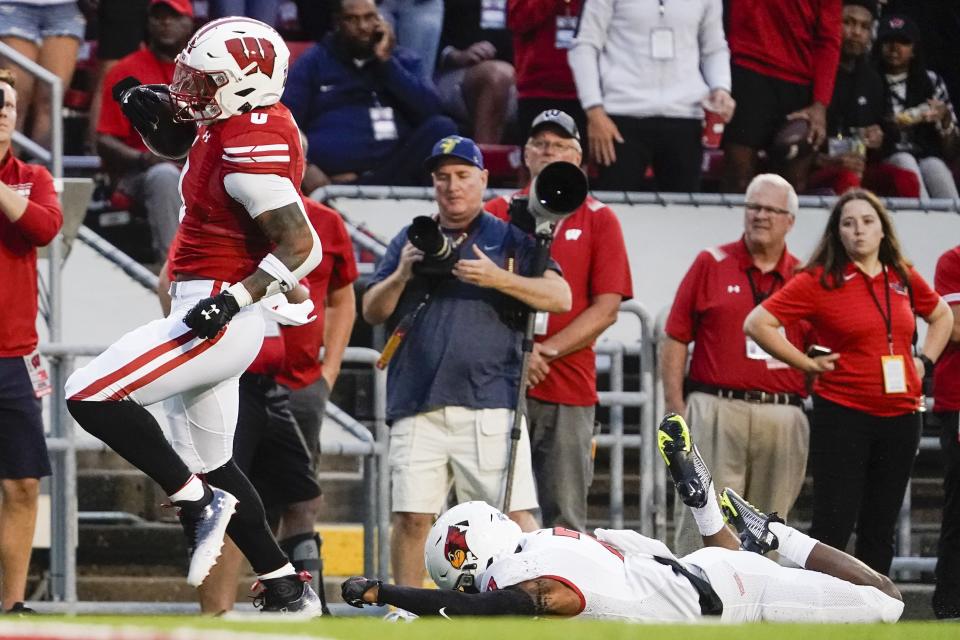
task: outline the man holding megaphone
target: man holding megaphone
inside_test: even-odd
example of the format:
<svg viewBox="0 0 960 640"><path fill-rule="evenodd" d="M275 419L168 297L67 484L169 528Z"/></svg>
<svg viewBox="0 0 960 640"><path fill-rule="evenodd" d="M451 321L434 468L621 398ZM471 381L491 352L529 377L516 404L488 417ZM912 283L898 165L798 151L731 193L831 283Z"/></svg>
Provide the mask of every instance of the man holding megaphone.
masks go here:
<svg viewBox="0 0 960 640"><path fill-rule="evenodd" d="M527 413L535 474L544 527L560 526L579 531L585 531L588 489L592 478L592 442L597 398L594 342L602 332L616 321L620 302L632 298L632 282L623 235L614 211L589 195L572 213L555 223L550 255L561 267L573 295L573 308L565 313L538 314L537 336L528 371ZM579 132L572 117L560 110L546 110L535 118L523 154L534 183L510 197L500 197L487 203L486 210L503 219L509 219L513 202L514 217L525 209L515 204L519 197L530 197L526 210L549 207L559 190L549 180L563 162L579 167L583 158ZM533 214L538 221L549 216Z"/></svg>

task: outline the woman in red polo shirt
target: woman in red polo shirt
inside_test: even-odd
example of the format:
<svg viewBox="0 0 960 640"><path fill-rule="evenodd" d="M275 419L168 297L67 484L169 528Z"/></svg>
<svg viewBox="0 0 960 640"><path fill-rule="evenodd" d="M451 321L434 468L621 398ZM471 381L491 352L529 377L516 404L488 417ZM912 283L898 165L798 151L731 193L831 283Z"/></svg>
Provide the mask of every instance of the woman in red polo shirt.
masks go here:
<svg viewBox="0 0 960 640"><path fill-rule="evenodd" d="M919 441L921 426L921 380L946 345L952 326L952 315L947 305L903 257L891 219L875 194L859 189L848 191L835 203L821 241L804 270L750 313L743 329L771 355L815 377L811 426L810 467L814 482L814 507L810 536L843 550L856 525L856 556L877 571L888 574L893 555L895 525ZM821 343L833 353L810 358L782 337L778 327L803 319L810 321ZM929 326L921 351L914 358L916 315L922 316Z"/></svg>

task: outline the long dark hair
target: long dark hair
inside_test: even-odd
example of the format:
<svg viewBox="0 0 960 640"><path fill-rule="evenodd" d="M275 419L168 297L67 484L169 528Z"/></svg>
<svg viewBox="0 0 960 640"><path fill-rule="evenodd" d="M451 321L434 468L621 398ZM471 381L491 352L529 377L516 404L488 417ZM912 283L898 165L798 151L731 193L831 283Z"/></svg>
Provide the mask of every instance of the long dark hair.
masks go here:
<svg viewBox="0 0 960 640"><path fill-rule="evenodd" d="M891 217L878 197L869 190L857 188L846 191L834 204L821 239L803 270L811 270L817 267L823 268L820 280L822 286L826 289L837 289L844 285L844 273L851 260L842 243L839 232L841 215L845 205L851 201L860 200L867 201L876 212L881 223L884 236L881 240L879 251L879 259L882 264L895 270L903 283L909 284L908 269L913 265L903 256Z"/></svg>

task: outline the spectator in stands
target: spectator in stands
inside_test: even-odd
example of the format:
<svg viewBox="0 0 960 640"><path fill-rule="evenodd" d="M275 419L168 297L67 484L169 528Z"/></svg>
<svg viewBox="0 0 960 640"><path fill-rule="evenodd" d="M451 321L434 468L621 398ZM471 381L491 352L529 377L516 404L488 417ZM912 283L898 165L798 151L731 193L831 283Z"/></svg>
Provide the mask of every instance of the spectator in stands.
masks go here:
<svg viewBox="0 0 960 640"><path fill-rule="evenodd" d="M140 48L146 37L146 28L149 0L87 0L80 5L86 5L87 15L95 17L97 26L96 56L97 62L94 76L91 80L92 94L89 108L88 137L92 148L95 147L96 128L99 122L105 76L118 61Z"/></svg>
<svg viewBox="0 0 960 640"><path fill-rule="evenodd" d="M11 144L17 118L16 78L10 70L0 69L0 245L0 288L5 308L0 315L0 575L0 611L17 614L30 611L23 604L37 513L40 479L51 474L44 435L40 398L52 390L37 349L37 249L54 239L62 224L62 215L51 175L44 167L25 163L13 156Z"/></svg>
<svg viewBox="0 0 960 640"><path fill-rule="evenodd" d="M402 185L421 185L426 178L421 162L428 155L434 140L457 131L453 121L442 115L438 97L432 85L422 79L419 59L411 51L396 47L392 28L382 18L372 0L341 0L335 15L333 32L306 52L293 64L282 101L289 108L309 139L309 167L303 188L306 193L331 183Z"/></svg>
<svg viewBox="0 0 960 640"><path fill-rule="evenodd" d="M960 198L954 178L944 159L954 157L960 144L960 130L957 126L957 119L945 84L940 76L925 67L920 49L920 34L913 22L905 16L894 15L884 17L878 29L877 42L877 54L884 85L887 113L891 121L891 133L887 137L885 148L889 163L915 172L920 178L920 198Z"/></svg>
<svg viewBox="0 0 960 640"><path fill-rule="evenodd" d="M833 94L827 113L827 141L818 151L813 164L814 170L807 183L809 189L830 188L837 194L864 185L880 195L919 198L919 179L914 172L880 161L879 152L883 142L885 106L882 79L867 57L874 28L877 5L876 0L844 0L841 52Z"/></svg>
<svg viewBox="0 0 960 640"><path fill-rule="evenodd" d="M516 121L517 97L511 35L507 28L507 0L444 0L444 18L436 76L436 83L443 108L480 144L500 144L507 128Z"/></svg>
<svg viewBox="0 0 960 640"><path fill-rule="evenodd" d="M894 14L905 14L914 20L923 36L924 59L929 68L937 72L944 80L951 96L960 95L960 65L956 64L960 57L960 40L957 36L960 32L960 3L950 0L884 0L883 16Z"/></svg>
<svg viewBox="0 0 960 640"><path fill-rule="evenodd" d="M398 45L414 51L420 58L422 66L422 77L429 82L433 76L444 18L444 7L443 0L378 0L379 9L384 18L391 24L396 34Z"/></svg>
<svg viewBox="0 0 960 640"><path fill-rule="evenodd" d="M813 511L810 535L831 546L843 549L856 526L856 557L881 574L888 574L893 556L895 527L917 449L921 430L921 379L932 362L936 361L951 335L952 320L949 308L902 255L893 222L878 198L867 190L857 189L846 192L835 203L820 241L805 269L750 313L743 328L769 355L814 378L810 444L810 468L814 483ZM779 327L808 319L816 333L818 343L833 351L830 355L807 355L784 338ZM929 324L922 346L914 358L917 315Z"/></svg>
<svg viewBox="0 0 960 640"><path fill-rule="evenodd" d="M933 608L937 618L960 618L960 245L945 252L938 260L935 273L935 289L950 306L953 313L953 327L948 345L939 359L933 373L934 410L928 417L928 423L939 428L941 447L945 463L943 512L938 551L938 561L936 571L936 585L933 597ZM924 362L928 374L929 365Z"/></svg>
<svg viewBox="0 0 960 640"><path fill-rule="evenodd" d="M437 223L458 258L446 275L425 275L424 267L438 266L407 240L407 227L393 238L363 298L363 318L372 325L385 322L392 335L380 363L390 362L387 385L387 419L392 423L389 457L391 471L393 522L390 546L395 583L420 587L423 577L423 547L434 516L440 512L453 479L459 501L478 499L503 503L509 438L520 373L522 329L500 319L506 295L539 310L564 314L571 309L571 293L552 261L542 277L524 277L533 258L534 241L522 231L482 211L482 197L488 181L481 152L472 140L454 136L438 141L427 163L432 175L438 208ZM528 435L525 427L520 438L511 502L505 510L525 531L538 528L530 511L537 506ZM506 270L516 264L516 272Z"/></svg>
<svg viewBox="0 0 960 640"><path fill-rule="evenodd" d="M559 109L573 117L579 131L586 131L586 116L577 97L576 87L567 59L567 52L572 45L582 4L580 0L545 2L538 0L509 0L507 11L507 26L513 35L513 46L516 75L518 124L521 141L528 139L532 121L540 113L549 109Z"/></svg>
<svg viewBox="0 0 960 640"><path fill-rule="evenodd" d="M766 504L786 518L803 485L808 449L809 424L801 406L806 392L803 376L772 357L743 335L743 322L752 308L789 282L799 261L786 247L786 236L793 227L798 211L798 197L790 184L776 174L760 174L751 181L746 194L744 233L738 241L701 251L681 282L667 320L660 359L666 409L685 416L706 464L713 470L716 486L729 486L755 504ZM688 553L700 546L698 530L681 503L676 510L675 552ZM786 329L790 342L803 348L806 338L803 326L795 322ZM689 345L694 342L689 374L684 381Z"/></svg>
<svg viewBox="0 0 960 640"><path fill-rule="evenodd" d="M182 202L179 192L180 165L151 153L112 97L113 86L130 75L147 84L169 84L173 78L176 56L186 44L193 30L193 10L189 0L151 0L148 13L146 46L123 58L106 74L101 97L101 110L97 127L97 150L115 181L115 187L145 209L152 235L153 248L159 262L167 253L179 223L179 214Z"/></svg>
<svg viewBox="0 0 960 640"><path fill-rule="evenodd" d="M28 58L49 70L60 79L63 87L70 86L80 45L83 41L86 23L76 1L38 0L0 0L0 40ZM49 86L44 83L35 83L34 76L17 65L11 65L19 91L19 115L17 126L36 142L49 148L51 141L51 97Z"/></svg>
<svg viewBox="0 0 960 640"><path fill-rule="evenodd" d="M256 19L273 27L277 25L278 11L280 0L210 0L210 19L232 16L244 16Z"/></svg>
<svg viewBox="0 0 960 640"><path fill-rule="evenodd" d="M531 357L527 406L533 465L544 527L562 526L576 531L586 531L588 489L592 480L595 407L597 402L594 342L617 319L620 303L632 297L632 281L623 235L615 212L589 195L584 203L559 225L550 253L562 269L572 292L573 308L567 313L550 315L544 332L538 336ZM580 166L582 159L579 132L572 117L561 111L548 109L535 118L524 152L525 163L533 179L551 162L564 161ZM487 211L508 222L511 197L503 196L486 204ZM530 185L513 195L528 196Z"/></svg>
<svg viewBox="0 0 960 640"><path fill-rule="evenodd" d="M777 154L769 168L786 177L798 192L803 192L813 157L812 151L822 144L826 135L826 111L831 99L838 64L841 36L841 0L796 0L789 2L769 2L765 0L729 0L727 37L732 55L733 96L739 107L724 132L725 171L724 189L741 194L759 167L759 151L771 149L777 133L790 120L802 119L808 123L807 146L797 147L798 153Z"/></svg>
<svg viewBox="0 0 960 640"><path fill-rule="evenodd" d="M729 120L734 110L731 88L729 52L723 31L721 0L704 0L682 3L623 3L612 0L597 0L584 4L569 60L581 104L587 115L590 159L599 165L598 188L635 191L645 188L645 170L652 164L656 191L697 192L700 185L704 108L717 112L723 121Z"/></svg>

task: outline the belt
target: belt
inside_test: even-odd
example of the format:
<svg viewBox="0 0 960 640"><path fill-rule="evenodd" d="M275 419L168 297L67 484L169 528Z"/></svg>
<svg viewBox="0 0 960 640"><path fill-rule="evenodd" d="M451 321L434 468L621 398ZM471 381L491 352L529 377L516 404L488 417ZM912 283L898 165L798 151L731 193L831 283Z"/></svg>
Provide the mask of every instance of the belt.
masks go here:
<svg viewBox="0 0 960 640"><path fill-rule="evenodd" d="M721 599L712 587L706 574L699 566L689 563L683 563L675 559L653 555L653 559L661 564L670 566L675 573L686 578L697 592L702 616L722 616L723 606Z"/></svg>
<svg viewBox="0 0 960 640"><path fill-rule="evenodd" d="M754 403L788 405L803 407L803 398L796 394L781 392L770 392L755 390L744 390L724 388L689 380L688 389L692 392L700 392L726 399L734 399Z"/></svg>
<svg viewBox="0 0 960 640"><path fill-rule="evenodd" d="M230 284L220 280L207 280L196 280L176 281L170 282L169 292L172 298L179 298L191 296L196 296L211 297L216 295Z"/></svg>

